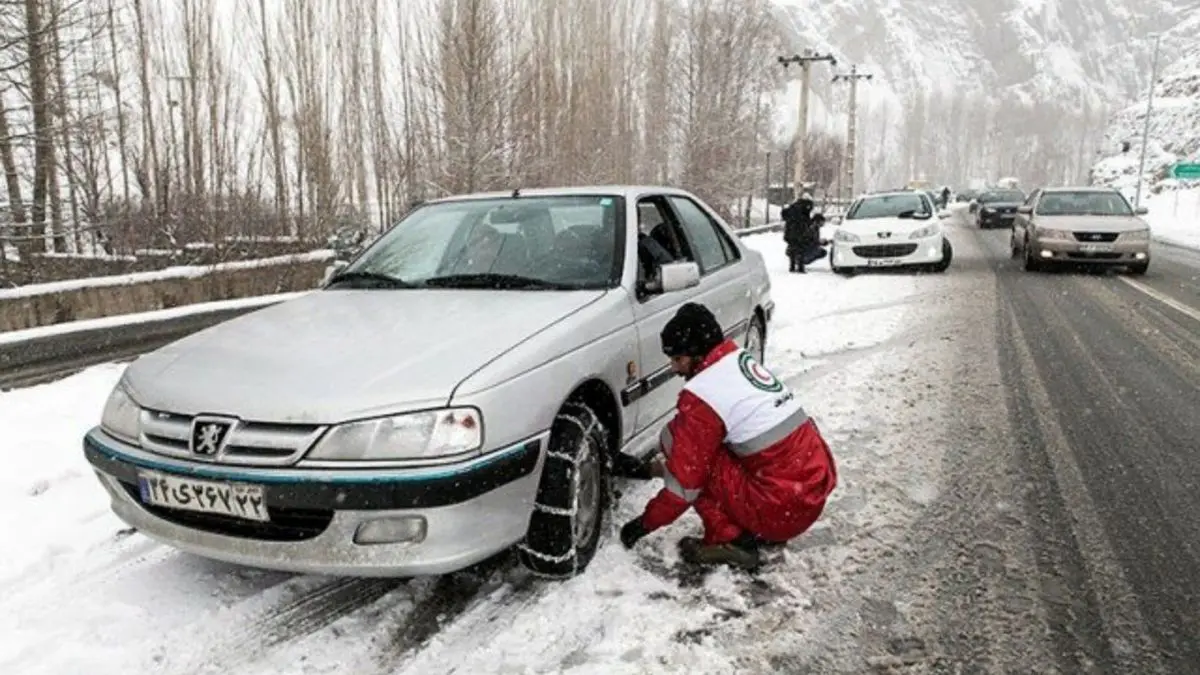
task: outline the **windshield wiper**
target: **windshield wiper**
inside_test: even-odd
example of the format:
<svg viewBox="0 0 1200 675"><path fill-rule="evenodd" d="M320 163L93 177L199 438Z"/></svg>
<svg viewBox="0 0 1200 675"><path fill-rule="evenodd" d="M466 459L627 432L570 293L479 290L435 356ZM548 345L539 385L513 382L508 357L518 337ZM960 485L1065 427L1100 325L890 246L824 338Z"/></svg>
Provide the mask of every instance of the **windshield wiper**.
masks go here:
<svg viewBox="0 0 1200 675"><path fill-rule="evenodd" d="M435 287L447 287L481 289L491 288L498 289L573 290L578 290L582 287L577 284L570 284L549 281L533 277L512 274L490 273L476 273L451 275L430 278L424 281L426 286Z"/></svg>
<svg viewBox="0 0 1200 675"><path fill-rule="evenodd" d="M366 282L378 287L394 289L405 288L412 288L416 286L399 278L376 272L364 271L351 271L334 275L326 285L331 286L338 283L347 283Z"/></svg>

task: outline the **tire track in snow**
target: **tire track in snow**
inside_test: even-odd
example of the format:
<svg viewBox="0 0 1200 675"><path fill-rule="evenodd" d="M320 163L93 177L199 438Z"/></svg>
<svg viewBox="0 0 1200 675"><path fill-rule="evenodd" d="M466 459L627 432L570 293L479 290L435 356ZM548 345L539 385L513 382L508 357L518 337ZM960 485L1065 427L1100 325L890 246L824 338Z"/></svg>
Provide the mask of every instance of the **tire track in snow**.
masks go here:
<svg viewBox="0 0 1200 675"><path fill-rule="evenodd" d="M285 602L247 610L240 603L226 611L215 612L204 619L206 630L192 637L207 643L203 651L192 652L192 659L166 668L173 673L216 673L241 672L238 668L260 660L266 650L314 633L353 613L370 605L407 583L400 579L377 579L342 578L319 583L314 587L305 588ZM298 586L305 587L321 577L299 577L271 590L287 587L286 592ZM266 593L251 597L247 602L261 601Z"/></svg>

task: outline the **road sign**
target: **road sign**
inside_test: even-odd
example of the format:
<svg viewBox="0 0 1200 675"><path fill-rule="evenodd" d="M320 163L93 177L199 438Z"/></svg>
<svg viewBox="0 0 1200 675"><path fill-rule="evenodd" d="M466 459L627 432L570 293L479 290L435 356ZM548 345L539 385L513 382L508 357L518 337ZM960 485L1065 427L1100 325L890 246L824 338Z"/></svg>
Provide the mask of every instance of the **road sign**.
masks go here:
<svg viewBox="0 0 1200 675"><path fill-rule="evenodd" d="M1173 178L1187 180L1200 180L1200 163L1181 163L1173 166L1171 174Z"/></svg>

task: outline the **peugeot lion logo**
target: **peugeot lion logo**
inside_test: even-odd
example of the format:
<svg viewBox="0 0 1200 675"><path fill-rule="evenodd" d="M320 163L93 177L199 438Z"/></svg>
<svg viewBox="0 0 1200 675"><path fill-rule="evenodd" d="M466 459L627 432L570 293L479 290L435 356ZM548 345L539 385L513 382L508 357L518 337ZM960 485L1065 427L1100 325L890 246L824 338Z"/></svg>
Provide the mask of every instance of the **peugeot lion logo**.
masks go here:
<svg viewBox="0 0 1200 675"><path fill-rule="evenodd" d="M878 232L877 234L879 239L886 239L891 237L892 233L889 231L887 232Z"/></svg>
<svg viewBox="0 0 1200 675"><path fill-rule="evenodd" d="M222 447L229 432L232 427L232 423L228 421L202 418L198 417L193 420L190 437L190 448L193 454L209 457L214 457Z"/></svg>

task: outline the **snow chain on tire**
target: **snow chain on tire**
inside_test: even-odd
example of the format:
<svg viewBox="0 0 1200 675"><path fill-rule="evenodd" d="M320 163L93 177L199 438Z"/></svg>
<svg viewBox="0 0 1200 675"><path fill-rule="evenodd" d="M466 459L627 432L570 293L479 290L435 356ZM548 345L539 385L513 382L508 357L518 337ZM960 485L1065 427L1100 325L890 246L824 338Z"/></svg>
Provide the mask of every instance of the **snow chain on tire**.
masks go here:
<svg viewBox="0 0 1200 675"><path fill-rule="evenodd" d="M534 575L549 578L563 578L576 575L589 562L597 547L608 502L608 482L611 460L610 434L593 410L581 403L569 402L557 414L552 427L530 525L525 540L516 546L522 562ZM582 549L578 548L574 534L579 484L579 452L584 443L591 443L591 452L598 453L601 474L599 520L592 536Z"/></svg>

